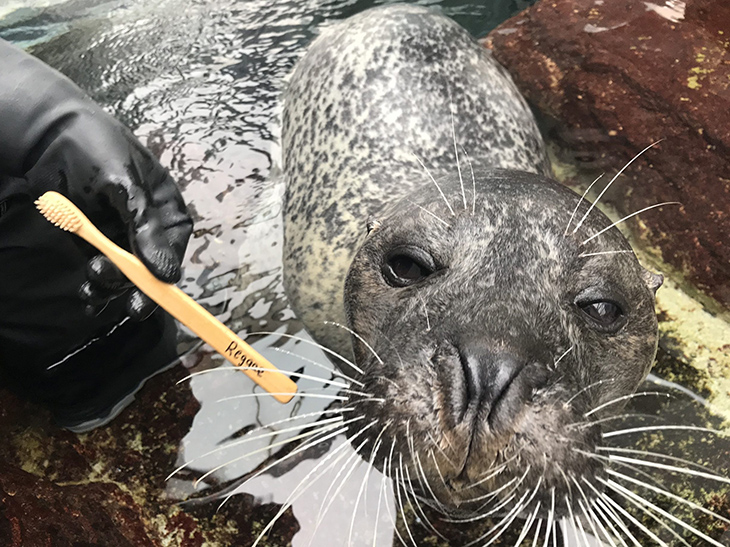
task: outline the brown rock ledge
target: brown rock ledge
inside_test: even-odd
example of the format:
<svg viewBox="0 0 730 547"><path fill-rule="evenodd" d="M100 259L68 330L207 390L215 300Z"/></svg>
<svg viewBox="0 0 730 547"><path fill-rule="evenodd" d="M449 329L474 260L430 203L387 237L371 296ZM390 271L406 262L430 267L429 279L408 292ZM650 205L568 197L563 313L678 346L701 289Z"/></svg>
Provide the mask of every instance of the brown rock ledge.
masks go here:
<svg viewBox="0 0 730 547"><path fill-rule="evenodd" d="M660 250L662 260L678 270L689 281L720 305L704 300L714 311L730 310L730 82L730 3L714 0L654 0L650 2L637 0L543 0L497 28L485 41L501 64L507 67L524 95L545 114L558 120L565 145L573 151L597 154L608 174L614 173L648 144L664 139L626 170L627 178L616 182L621 191L611 197L614 204L624 215L660 202L679 201L683 206L667 206L641 215L641 221L632 223L632 229Z"/></svg>

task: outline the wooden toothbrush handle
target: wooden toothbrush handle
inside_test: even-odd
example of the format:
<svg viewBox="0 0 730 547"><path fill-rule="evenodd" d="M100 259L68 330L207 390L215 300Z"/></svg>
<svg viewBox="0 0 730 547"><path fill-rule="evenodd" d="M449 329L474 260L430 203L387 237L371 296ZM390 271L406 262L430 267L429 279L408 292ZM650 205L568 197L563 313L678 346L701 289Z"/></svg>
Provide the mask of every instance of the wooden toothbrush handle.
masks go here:
<svg viewBox="0 0 730 547"><path fill-rule="evenodd" d="M297 385L248 344L175 285L165 283L156 278L136 256L122 249L112 242L90 223L85 223L76 233L104 254L144 293L213 348L231 363L240 368L255 382L281 403L288 403L297 391ZM252 366L257 370L251 370L247 368Z"/></svg>

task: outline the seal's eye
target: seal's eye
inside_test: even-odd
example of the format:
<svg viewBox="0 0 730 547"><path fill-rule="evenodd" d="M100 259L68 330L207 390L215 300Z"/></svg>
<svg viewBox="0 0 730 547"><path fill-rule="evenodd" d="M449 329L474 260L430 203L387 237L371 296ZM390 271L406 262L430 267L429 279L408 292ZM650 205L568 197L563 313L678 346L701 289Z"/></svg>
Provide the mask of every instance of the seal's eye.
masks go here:
<svg viewBox="0 0 730 547"><path fill-rule="evenodd" d="M386 259L382 266L381 270L386 280L391 286L398 287L404 287L412 285L425 279L433 273L435 269L435 265L432 256L420 248L409 246L403 246L392 250L386 257Z"/></svg>
<svg viewBox="0 0 730 547"><path fill-rule="evenodd" d="M581 309L596 325L605 330L610 331L618 330L624 324L624 312L617 303L609 301L592 301L578 304Z"/></svg>

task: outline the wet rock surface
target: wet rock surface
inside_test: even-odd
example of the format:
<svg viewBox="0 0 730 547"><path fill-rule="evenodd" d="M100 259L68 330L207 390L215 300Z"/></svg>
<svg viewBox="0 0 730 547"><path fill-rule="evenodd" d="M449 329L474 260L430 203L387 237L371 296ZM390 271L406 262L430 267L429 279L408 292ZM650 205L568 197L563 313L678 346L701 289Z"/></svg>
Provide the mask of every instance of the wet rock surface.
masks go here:
<svg viewBox="0 0 730 547"><path fill-rule="evenodd" d="M57 429L46 410L20 400L10 392L0 391L0 435L5 441L0 447L0 545L12 547L112 546L155 547L166 545L251 545L256 529L273 517L280 508L275 504L260 504L251 496L235 496L219 511L216 501L189 508L176 504L181 495L165 479L176 465L179 446L200 406L186 384L175 384L188 373L180 365L150 381L137 396L137 400L108 426L80 435ZM288 546L299 527L290 510L281 519L270 536L273 545Z"/></svg>
<svg viewBox="0 0 730 547"><path fill-rule="evenodd" d="M553 0L540 2L506 22L490 34L486 42L500 62L507 67L522 92L541 111L558 121L557 136L579 161L589 162L592 167L614 173L649 144L664 139L631 164L609 198L624 215L661 202L680 201L681 206L667 206L641 215L639 222L632 222L633 232L660 250L661 259L674 268L705 295L704 302L719 311L730 309L730 192L730 3L711 0L664 1Z"/></svg>

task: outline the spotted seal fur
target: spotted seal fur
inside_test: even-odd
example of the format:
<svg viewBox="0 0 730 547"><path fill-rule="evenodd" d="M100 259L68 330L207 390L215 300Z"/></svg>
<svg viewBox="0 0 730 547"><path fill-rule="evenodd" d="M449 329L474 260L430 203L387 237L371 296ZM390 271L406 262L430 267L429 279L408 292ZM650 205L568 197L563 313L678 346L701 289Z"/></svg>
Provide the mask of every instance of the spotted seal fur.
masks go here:
<svg viewBox="0 0 730 547"><path fill-rule="evenodd" d="M577 510L602 490L603 463L593 456L601 440L600 418L619 409L622 397L634 392L649 371L658 343L653 296L662 278L643 269L620 233L605 216L579 196L551 180L543 144L533 116L505 71L457 23L415 5L374 8L326 29L298 63L285 93L282 132L283 168L287 183L285 213L285 286L294 309L317 340L355 362L346 372L362 386L347 402L361 419L349 428L362 455L397 481L410 483L417 496L448 515L463 516L492 514L558 516ZM324 321L343 323L348 329L334 327Z"/></svg>

